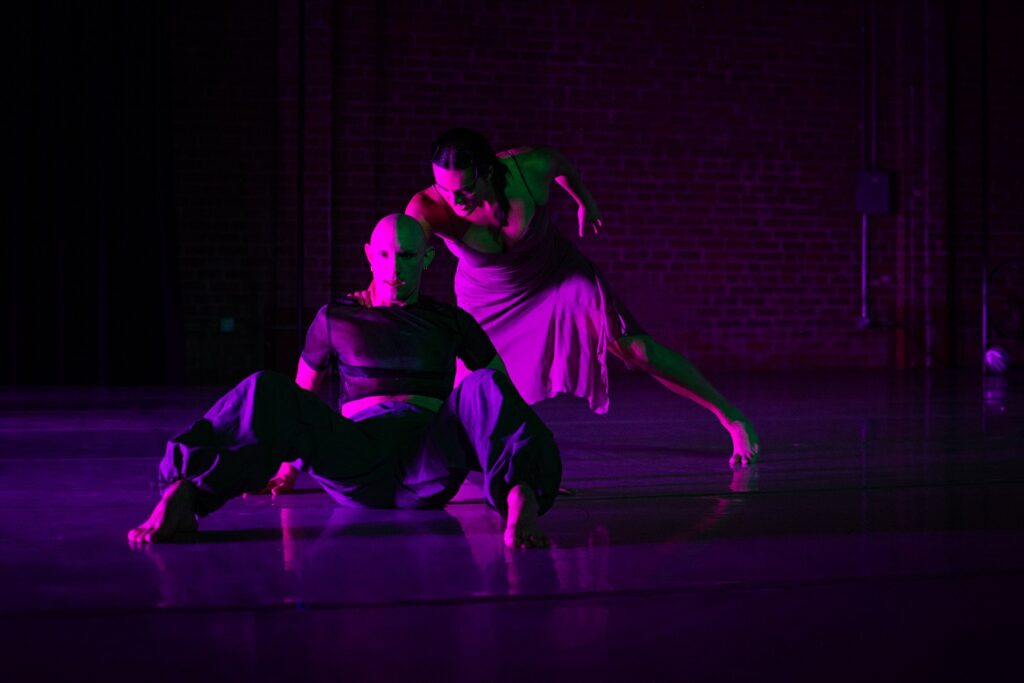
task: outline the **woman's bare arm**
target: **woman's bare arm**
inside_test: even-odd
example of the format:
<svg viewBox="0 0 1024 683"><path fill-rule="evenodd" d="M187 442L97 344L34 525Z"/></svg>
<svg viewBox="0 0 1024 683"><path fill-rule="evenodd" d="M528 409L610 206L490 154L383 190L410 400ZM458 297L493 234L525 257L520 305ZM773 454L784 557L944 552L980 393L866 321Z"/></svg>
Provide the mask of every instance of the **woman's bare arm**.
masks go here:
<svg viewBox="0 0 1024 683"><path fill-rule="evenodd" d="M423 229L425 237L428 241L435 231L445 235L447 224L447 217L442 207L424 190L413 196L406 207L404 213L417 219Z"/></svg>
<svg viewBox="0 0 1024 683"><path fill-rule="evenodd" d="M582 239L588 230L597 235L603 224L600 212L595 201L575 168L561 152L552 148L539 147L534 149L532 153L536 160L537 168L544 176L548 185L552 180L571 196L578 206L579 235Z"/></svg>

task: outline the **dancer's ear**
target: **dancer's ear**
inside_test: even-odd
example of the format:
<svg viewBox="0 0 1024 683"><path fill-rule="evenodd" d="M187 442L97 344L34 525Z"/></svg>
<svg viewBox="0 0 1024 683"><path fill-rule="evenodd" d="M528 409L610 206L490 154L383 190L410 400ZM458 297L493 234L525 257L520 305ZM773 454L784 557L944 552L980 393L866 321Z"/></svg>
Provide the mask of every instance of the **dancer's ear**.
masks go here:
<svg viewBox="0 0 1024 683"><path fill-rule="evenodd" d="M435 250L433 246L428 246L425 250L423 260L423 270L428 269L434 258L435 254Z"/></svg>
<svg viewBox="0 0 1024 683"><path fill-rule="evenodd" d="M371 247L369 243L364 243L364 254L367 260L367 263L371 265L372 270Z"/></svg>

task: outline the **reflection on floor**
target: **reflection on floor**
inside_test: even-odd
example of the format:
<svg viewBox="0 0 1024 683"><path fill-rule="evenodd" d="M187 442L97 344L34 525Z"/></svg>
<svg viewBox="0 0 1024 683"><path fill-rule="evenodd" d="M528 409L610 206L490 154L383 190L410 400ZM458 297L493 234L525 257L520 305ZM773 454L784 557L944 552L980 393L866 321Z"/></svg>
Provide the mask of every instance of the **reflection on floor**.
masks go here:
<svg viewBox="0 0 1024 683"><path fill-rule="evenodd" d="M752 680L858 679L977 680L1013 663L1024 598L1024 389L1019 382L965 375L808 373L720 378L721 388L746 410L761 432L765 458L756 468L730 472L726 436L706 414L640 376L617 378L610 415L592 416L579 401L560 399L538 406L564 450L566 482L578 495L562 498L542 521L555 546L551 551L509 551L501 545L501 520L480 503L479 482L470 481L447 511L355 511L338 508L306 478L294 496L237 499L203 522L199 532L170 545L129 548L125 532L147 515L155 499L155 466L164 438L196 417L219 392L208 390L0 389L0 459L3 550L0 622L15 680L47 680L58 675L139 680L444 680Z"/></svg>

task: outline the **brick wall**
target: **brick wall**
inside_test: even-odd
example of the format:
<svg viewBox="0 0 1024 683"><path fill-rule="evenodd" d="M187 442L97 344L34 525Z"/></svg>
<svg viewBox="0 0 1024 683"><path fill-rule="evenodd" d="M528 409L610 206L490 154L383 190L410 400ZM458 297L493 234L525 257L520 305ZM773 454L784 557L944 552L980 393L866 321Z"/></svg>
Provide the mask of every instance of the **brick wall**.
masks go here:
<svg viewBox="0 0 1024 683"><path fill-rule="evenodd" d="M394 207L427 182L426 150L431 138L447 127L463 123L484 129L498 146L545 144L561 148L577 166L605 213L606 234L582 244L651 333L706 363L765 365L812 363L881 364L884 339L874 334L851 340L857 313L857 218L851 212L853 174L858 167L859 73L858 3L837 9L811 4L782 13L764 3L703 3L680 7L635 6L624 12L592 6L554 9L530 4L465 21L453 20L474 6L448 6L444 12L427 3L372 24L355 13L344 24L351 37L339 50L366 45L355 55L374 82L340 94L387 101L381 112L367 102L365 144L376 181ZM347 235L382 209L378 189L355 212L339 217L338 232ZM574 227L570 202L556 197L562 226L570 233ZM358 182L359 171L338 170L338 175ZM342 129L336 139L348 145L353 133Z"/></svg>
<svg viewBox="0 0 1024 683"><path fill-rule="evenodd" d="M223 382L233 380L265 364L266 330L272 325L273 296L279 282L273 259L284 227L278 225L276 185L281 166L281 136L278 130L277 38L277 8L275 2L249 3L174 3L171 18L173 83L174 171L182 312L186 337L187 377L194 382Z"/></svg>
<svg viewBox="0 0 1024 683"><path fill-rule="evenodd" d="M900 176L900 213L871 220L871 311L877 326L860 329L860 218L853 207L855 174L862 165L863 2L840 2L534 3L311 1L269 2L179 11L175 24L175 126L178 211L190 365L194 379L222 380L265 365L291 371L299 343L293 327L330 295L363 286L369 278L359 248L377 217L397 210L429 181L429 141L454 124L477 127L499 147L535 144L556 146L574 162L605 214L605 233L581 245L652 334L707 367L764 368L815 366L870 367L976 364L978 300L967 283L977 260L979 190L977 76L982 22L972 4L910 0L878 4L878 164ZM991 227L1001 253L1021 252L1022 188L1011 165L1020 155L1014 123L1023 115L1013 6L989 2L989 67L991 106ZM449 299L453 260L445 255L428 276L427 292ZM555 189L556 220L568 234L575 230L572 204ZM234 333L219 332L224 316L239 321ZM950 45L963 60L949 65ZM300 169L304 196L299 221Z"/></svg>

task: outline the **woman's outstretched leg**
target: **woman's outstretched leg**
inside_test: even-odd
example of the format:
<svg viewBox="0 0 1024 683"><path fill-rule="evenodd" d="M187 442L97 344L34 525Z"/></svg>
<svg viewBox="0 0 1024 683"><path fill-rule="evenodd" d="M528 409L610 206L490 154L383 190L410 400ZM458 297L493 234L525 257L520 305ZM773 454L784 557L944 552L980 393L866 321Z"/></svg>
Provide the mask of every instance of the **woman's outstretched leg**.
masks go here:
<svg viewBox="0 0 1024 683"><path fill-rule="evenodd" d="M609 348L618 357L649 374L670 390L695 402L712 412L731 437L733 448L730 464L746 466L757 461L760 449L759 439L753 426L740 410L731 404L699 371L694 364L678 353L662 345L646 334L618 338Z"/></svg>

